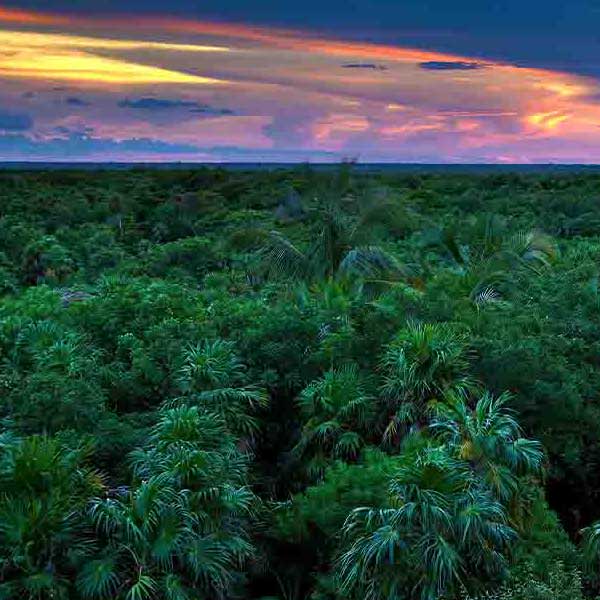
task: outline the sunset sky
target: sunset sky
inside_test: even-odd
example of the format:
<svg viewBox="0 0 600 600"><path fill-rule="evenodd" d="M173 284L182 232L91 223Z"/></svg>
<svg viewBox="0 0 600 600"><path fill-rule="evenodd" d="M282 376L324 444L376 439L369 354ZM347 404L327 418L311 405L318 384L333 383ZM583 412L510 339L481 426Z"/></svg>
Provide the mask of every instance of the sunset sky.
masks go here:
<svg viewBox="0 0 600 600"><path fill-rule="evenodd" d="M77 0L0 3L0 160L77 161L330 162L352 157L362 162L489 163L600 163L600 1L524 1L370 0L312 0L290 3L280 0L195 1Z"/></svg>

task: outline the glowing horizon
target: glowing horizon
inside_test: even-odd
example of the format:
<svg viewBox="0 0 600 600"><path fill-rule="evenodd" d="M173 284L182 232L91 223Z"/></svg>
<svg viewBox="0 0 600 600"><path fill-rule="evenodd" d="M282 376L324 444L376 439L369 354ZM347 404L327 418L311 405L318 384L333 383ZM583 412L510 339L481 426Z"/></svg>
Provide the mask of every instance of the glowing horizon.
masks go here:
<svg viewBox="0 0 600 600"><path fill-rule="evenodd" d="M365 43L322 36L315 32L156 16L116 16L94 17L0 9L0 160L52 160L331 161L353 156L364 162L600 162L600 83L596 78L531 66L524 66L458 54L376 43Z"/></svg>

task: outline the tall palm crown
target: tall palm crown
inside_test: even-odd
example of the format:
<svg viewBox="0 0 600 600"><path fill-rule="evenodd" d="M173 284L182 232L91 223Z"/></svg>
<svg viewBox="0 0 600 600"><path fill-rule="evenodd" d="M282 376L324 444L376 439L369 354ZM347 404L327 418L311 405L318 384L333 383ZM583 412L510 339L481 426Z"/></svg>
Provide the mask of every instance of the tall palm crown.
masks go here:
<svg viewBox="0 0 600 600"><path fill-rule="evenodd" d="M502 502L508 502L518 489L518 477L525 474L540 473L544 456L541 444L537 441L523 437L520 427L513 414L505 406L510 400L510 395L505 393L495 399L487 390L478 401L474 409L470 409L463 397L455 393L448 393L444 400L436 405L437 416L431 424L431 428L445 443L458 450L457 458L468 462L473 465L484 478L487 485Z"/></svg>
<svg viewBox="0 0 600 600"><path fill-rule="evenodd" d="M0 441L0 598L18 598L67 597L71 579L80 567L88 561L94 548L89 524L86 514L86 506L89 498L103 489L102 481L96 473L85 465L90 449L84 446L70 447L54 439L43 436L32 436L22 440L3 433Z"/></svg>
<svg viewBox="0 0 600 600"><path fill-rule="evenodd" d="M247 524L256 504L256 498L246 485L248 457L238 451L236 439L227 429L224 421L219 415L204 413L198 407L181 405L164 411L153 432L146 450L136 451L132 456L134 471L141 483L130 490L118 490L112 497L94 500L90 510L92 519L105 544L99 555L82 570L78 579L78 587L85 598L121 598L140 600L157 596L181 599L193 597L194 590L199 589L215 598L222 598L239 578L242 564L253 552L247 531Z"/></svg>
<svg viewBox="0 0 600 600"><path fill-rule="evenodd" d="M384 440L389 442L396 440L408 424L425 422L428 402L442 396L448 389L467 390L474 387L474 382L468 375L468 352L465 338L447 324L432 324L408 323L385 348L379 367L383 377L381 392L387 408L387 421L385 425Z"/></svg>
<svg viewBox="0 0 600 600"><path fill-rule="evenodd" d="M343 198L330 197L312 211L317 227L310 243L306 247L296 244L279 231L249 230L235 234L233 242L247 247L253 245L260 249L262 271L268 276L307 280L337 277L346 277L372 279L378 281L393 281L406 276L405 268L380 246L372 244L378 228L396 232L406 226L407 216L400 202L385 198L371 198L362 204L358 213L349 212Z"/></svg>
<svg viewBox="0 0 600 600"><path fill-rule="evenodd" d="M199 406L208 411L221 414L233 432L250 439L258 432L258 422L252 413L267 405L267 397L264 391L256 387L244 385L246 368L237 355L233 343L218 339L213 341L205 341L188 347L184 355L178 383L185 396L177 401Z"/></svg>
<svg viewBox="0 0 600 600"><path fill-rule="evenodd" d="M455 227L433 228L423 238L424 245L432 245L444 248L462 279L465 291L476 304L483 304L497 299L503 290L513 285L519 274L533 271L538 272L552 264L558 255L556 244L548 235L536 230L515 231L511 229L507 220L497 215L489 214L475 218L459 231Z"/></svg>
<svg viewBox="0 0 600 600"><path fill-rule="evenodd" d="M392 600L401 597L434 600L468 585L472 579L487 580L503 573L510 544L516 539L516 532L509 522L508 504L510 499L508 491L514 492L519 484L519 475L539 470L543 458L539 445L521 437L513 419L503 407L505 399L493 400L488 393L483 396L471 412L463 395L453 396L454 405L446 410L440 407L440 415L431 428L431 437L419 437L405 448L402 465L392 477L389 489L389 509L358 508L351 513L344 527L346 546L338 561L338 576L343 589L350 597ZM489 473L505 468L510 485L503 489Z"/></svg>
<svg viewBox="0 0 600 600"><path fill-rule="evenodd" d="M319 475L331 457L351 458L356 456L364 442L362 435L372 415L373 401L355 365L348 365L337 369L333 369L325 373L323 377L310 384L300 393L297 402L305 421L300 440L294 449L300 454L309 456L308 471L313 475Z"/></svg>

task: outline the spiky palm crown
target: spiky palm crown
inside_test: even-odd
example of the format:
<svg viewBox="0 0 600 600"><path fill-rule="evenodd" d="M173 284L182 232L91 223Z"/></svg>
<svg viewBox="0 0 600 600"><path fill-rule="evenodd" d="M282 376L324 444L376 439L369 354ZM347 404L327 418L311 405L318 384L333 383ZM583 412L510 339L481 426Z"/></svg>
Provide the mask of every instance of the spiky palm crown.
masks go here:
<svg viewBox="0 0 600 600"><path fill-rule="evenodd" d="M512 494L519 489L521 475L540 472L543 456L539 444L523 438L516 422L505 406L507 397L496 399L486 393L470 409L465 394L455 394L438 408L438 417L431 423L429 436L422 433L405 448L402 464L392 477L389 488L389 509L358 508L351 513L344 527L346 543L337 563L340 586L351 597L390 600L412 588L409 597L433 600L467 585L474 577L480 581L496 577L504 571L508 550L518 535L510 523L509 505ZM503 489L488 474L499 468L505 469L510 481Z"/></svg>
<svg viewBox="0 0 600 600"><path fill-rule="evenodd" d="M423 244L441 247L445 250L456 272L461 275L463 292L477 305L497 300L515 288L521 276L525 276L532 271L539 272L548 267L555 261L558 255L557 246L550 236L536 230L517 230L504 218L495 214L486 214L467 221L462 227L448 226L441 228L434 226L423 237Z"/></svg>
<svg viewBox="0 0 600 600"><path fill-rule="evenodd" d="M0 553L2 557L0 584L0 597L5 598L67 596L71 578L94 551L94 543L86 508L88 497L103 490L103 479L85 464L90 450L86 445L70 446L45 436L32 436L22 440L4 433L0 438Z"/></svg>
<svg viewBox="0 0 600 600"><path fill-rule="evenodd" d="M182 396L167 402L157 413L159 418L143 446L131 454L132 485L110 488L97 473L86 466L91 447L70 444L68 435L59 437L31 436L22 440L7 434L0 436L0 598L85 598L101 600L143 600L160 597L182 600L202 594L212 598L226 597L242 580L243 565L254 553L249 533L259 502L248 485L249 446L239 435L253 436L257 428L250 413L263 406L267 399L263 391L245 385L245 369L231 344L215 339L191 347L183 354L180 381ZM86 372L75 368L79 360L76 345L84 341L67 339L60 346L55 343L57 332L51 327L32 327L24 332L35 352L25 361L45 360L46 371L71 377L84 376Z"/></svg>
<svg viewBox="0 0 600 600"><path fill-rule="evenodd" d="M287 238L282 232L275 230L250 229L234 234L231 243L236 247L256 247L260 256L260 270L267 277L298 281L316 281L332 278L368 281L370 291L406 279L407 269L382 247L372 243L381 229L393 231L404 226L407 218L401 203L395 199L370 197L361 204L358 212L349 212L344 199L334 195L323 200L312 212L318 227L307 246L298 244Z"/></svg>
<svg viewBox="0 0 600 600"><path fill-rule="evenodd" d="M295 448L296 452L309 458L308 471L314 476L320 475L329 458L338 457L350 458L356 457L364 442L363 436L367 425L370 421L374 405L365 383L355 364L349 364L339 368L329 370L319 379L308 385L298 396L297 403L305 422L300 439Z"/></svg>
<svg viewBox="0 0 600 600"><path fill-rule="evenodd" d="M178 382L184 396L175 400L175 404L183 402L201 407L206 411L222 415L225 419L229 428L244 437L251 439L258 433L258 423L253 414L267 405L268 399L264 390L250 385L245 385L246 368L237 355L233 344L219 339L211 341L207 340L187 348L185 352Z"/></svg>
<svg viewBox="0 0 600 600"><path fill-rule="evenodd" d="M158 594L164 597L183 598L193 597L193 590L200 589L215 598L223 596L239 575L242 564L253 552L246 529L247 522L253 515L257 499L247 486L248 456L239 451L236 437L230 433L221 415L204 412L200 407L183 405L164 410L150 437L147 449L132 454L132 462L139 484L112 497L94 500L89 512L104 545L97 558L90 562L80 574L77 584L83 596L91 598L150 598Z"/></svg>
<svg viewBox="0 0 600 600"><path fill-rule="evenodd" d="M476 382L468 375L469 351L464 335L448 324L434 324L409 322L386 347L379 364L379 369L383 377L381 393L387 409L387 421L384 425L384 441L397 440L399 435L411 424L424 422L428 415L430 402L444 395L448 390L467 391L476 387Z"/></svg>

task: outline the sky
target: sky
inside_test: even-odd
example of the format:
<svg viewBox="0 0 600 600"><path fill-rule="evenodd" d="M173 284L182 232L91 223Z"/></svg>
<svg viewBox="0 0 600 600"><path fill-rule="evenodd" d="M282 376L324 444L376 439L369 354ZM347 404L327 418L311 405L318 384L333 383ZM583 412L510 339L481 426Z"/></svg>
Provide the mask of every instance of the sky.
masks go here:
<svg viewBox="0 0 600 600"><path fill-rule="evenodd" d="M480 163L600 163L600 0L477 0L301 0L169 0L29 0L0 2L0 161L267 162L336 162L350 159L365 162Z"/></svg>

